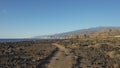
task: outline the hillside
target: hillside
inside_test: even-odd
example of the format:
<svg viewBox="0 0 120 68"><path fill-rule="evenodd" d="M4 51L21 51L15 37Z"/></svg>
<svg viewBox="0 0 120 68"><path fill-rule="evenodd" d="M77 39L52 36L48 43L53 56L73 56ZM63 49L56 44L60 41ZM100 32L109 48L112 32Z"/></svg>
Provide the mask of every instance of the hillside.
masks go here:
<svg viewBox="0 0 120 68"><path fill-rule="evenodd" d="M95 33L96 34L102 31L103 31L107 30L105 31L114 29L117 30L115 29L120 29L120 27L96 27L94 28L82 29L68 32L57 34L52 35L38 36L33 37L35 38L48 39L62 39L67 38L72 35L73 36L74 35L87 34L91 34ZM114 31L113 32L114 34ZM116 32L115 31L115 33L116 33Z"/></svg>

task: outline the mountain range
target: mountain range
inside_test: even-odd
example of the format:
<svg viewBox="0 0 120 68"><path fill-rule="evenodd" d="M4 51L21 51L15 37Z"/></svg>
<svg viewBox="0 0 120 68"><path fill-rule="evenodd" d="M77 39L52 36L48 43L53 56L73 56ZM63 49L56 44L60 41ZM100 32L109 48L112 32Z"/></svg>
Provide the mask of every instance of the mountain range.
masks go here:
<svg viewBox="0 0 120 68"><path fill-rule="evenodd" d="M93 27L95 28L82 29L68 32L58 34L50 35L39 36L35 36L34 38L47 39L63 39L67 37L68 35L72 35L83 34L89 34L98 32L102 30L106 30L115 29L120 29L120 27Z"/></svg>

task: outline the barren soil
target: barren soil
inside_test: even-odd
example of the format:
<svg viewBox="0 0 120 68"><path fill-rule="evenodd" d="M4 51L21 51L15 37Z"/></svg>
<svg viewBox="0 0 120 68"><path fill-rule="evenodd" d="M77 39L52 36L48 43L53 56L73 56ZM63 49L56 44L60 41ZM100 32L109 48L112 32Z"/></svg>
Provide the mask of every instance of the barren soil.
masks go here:
<svg viewBox="0 0 120 68"><path fill-rule="evenodd" d="M59 48L59 50L55 55L55 56L51 58L53 59L51 59L49 64L48 64L47 68L72 68L73 62L73 57L71 53L70 53L68 49L67 49L61 45L57 44L54 43L53 45Z"/></svg>

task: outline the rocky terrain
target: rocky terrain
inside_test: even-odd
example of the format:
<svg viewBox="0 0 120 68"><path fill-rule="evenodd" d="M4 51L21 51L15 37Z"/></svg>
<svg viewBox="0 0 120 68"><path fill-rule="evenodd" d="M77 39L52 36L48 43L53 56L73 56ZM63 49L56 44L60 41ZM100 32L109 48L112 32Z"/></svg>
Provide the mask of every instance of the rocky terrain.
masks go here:
<svg viewBox="0 0 120 68"><path fill-rule="evenodd" d="M120 30L118 29L109 29L105 30L102 30L98 32L87 34L80 34L69 36L70 37L66 39L62 39L56 40L58 39L46 40L42 40L18 42L12 42L0 43L0 68L120 68Z"/></svg>
<svg viewBox="0 0 120 68"><path fill-rule="evenodd" d="M100 38L102 39L98 38L100 39L92 38L93 39L89 38L84 38L86 39L74 39L61 41L57 42L62 45L63 45L70 50L74 57L75 63L74 63L72 68L120 68L120 38Z"/></svg>
<svg viewBox="0 0 120 68"><path fill-rule="evenodd" d="M85 38L81 39L77 38L78 39L72 38L74 39L55 40L46 40L21 42L16 42L0 43L0 68L62 68L60 67L65 68L120 68L120 38L118 37L111 37L109 38Z"/></svg>
<svg viewBox="0 0 120 68"><path fill-rule="evenodd" d="M84 48L86 47L80 47L79 49L75 50L73 50L74 54L77 56L76 63L74 67L75 68L79 67L86 68L97 68L95 67L102 68L119 68L120 66L120 51L119 50L120 48L116 47L112 47L107 44L100 44L100 47L96 48L97 47L90 47Z"/></svg>
<svg viewBox="0 0 120 68"><path fill-rule="evenodd" d="M51 42L47 41L34 42L30 41L32 42L15 42L11 43L13 42L9 43L0 43L0 68L40 68L44 66L41 64L47 63L50 56L51 58L52 54L58 49L56 47L52 46Z"/></svg>

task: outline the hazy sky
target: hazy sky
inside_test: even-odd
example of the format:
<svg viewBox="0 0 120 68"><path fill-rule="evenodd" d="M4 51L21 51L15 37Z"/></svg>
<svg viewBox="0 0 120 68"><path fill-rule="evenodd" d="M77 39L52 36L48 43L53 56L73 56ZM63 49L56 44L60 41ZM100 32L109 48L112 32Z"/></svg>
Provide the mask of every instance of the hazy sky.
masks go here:
<svg viewBox="0 0 120 68"><path fill-rule="evenodd" d="M46 35L59 33L64 32L71 31L79 29L87 28L91 27L104 26L120 26L120 0L0 0L0 38L23 38L42 35Z"/></svg>

